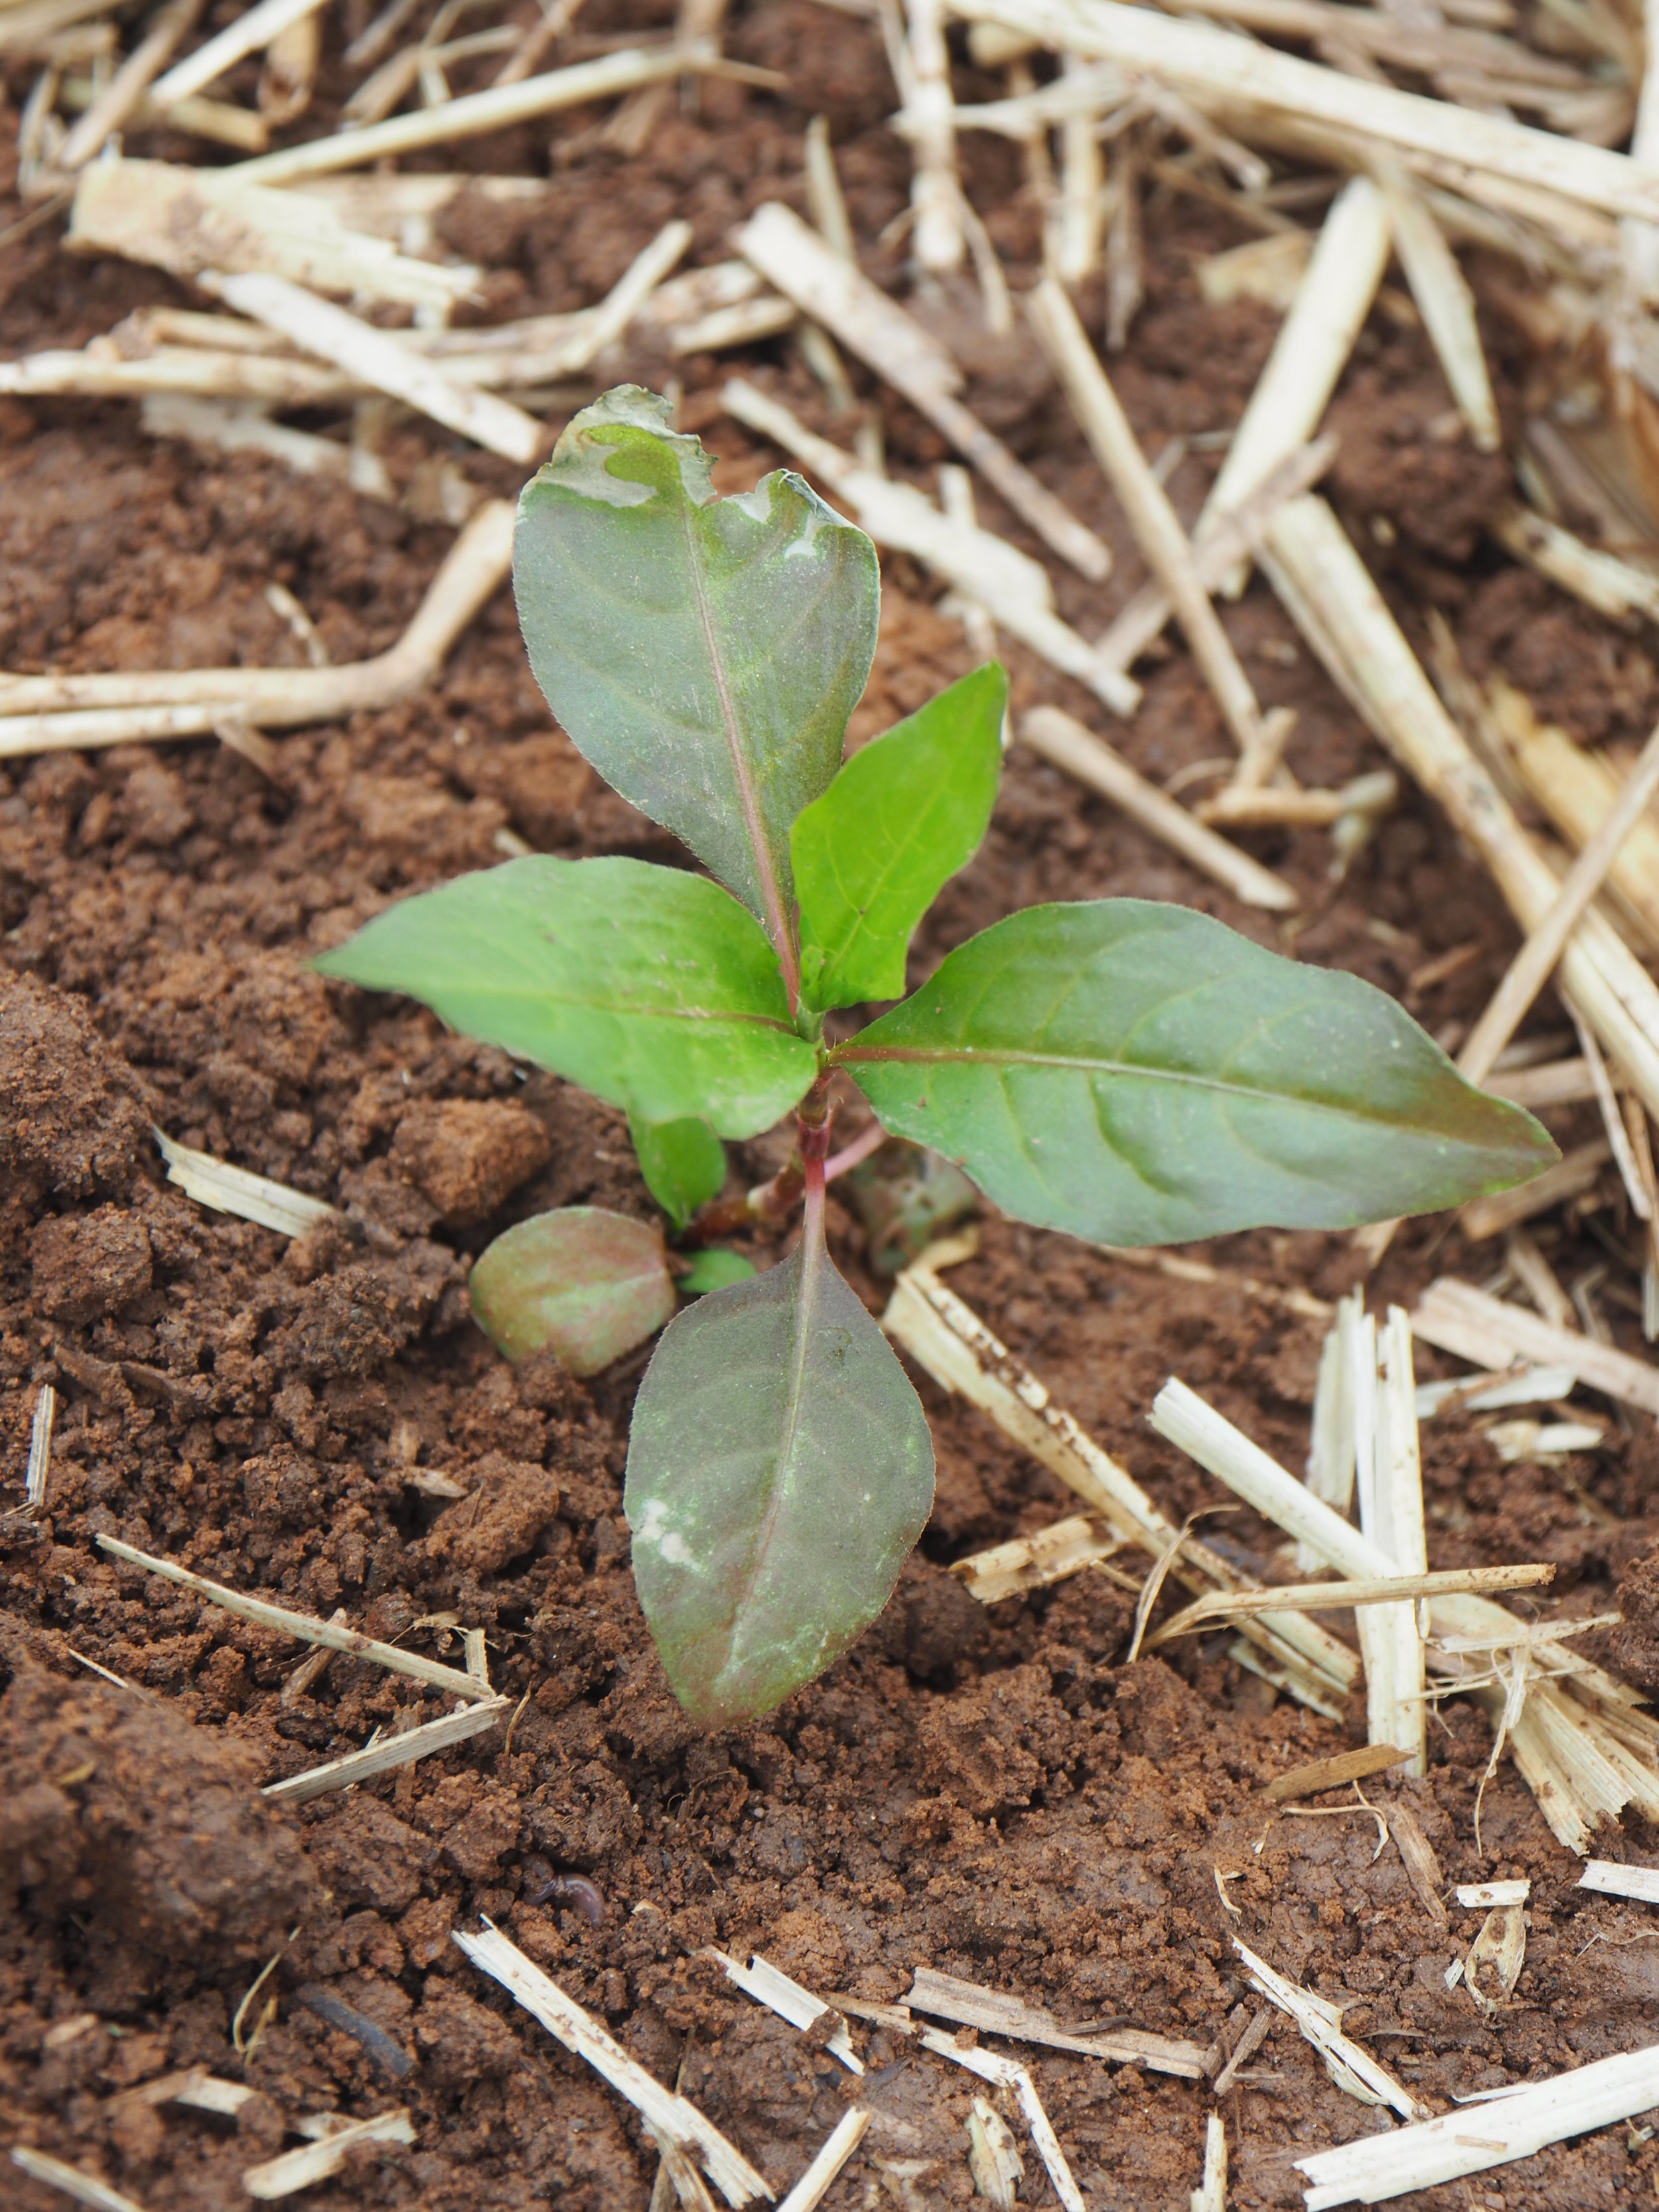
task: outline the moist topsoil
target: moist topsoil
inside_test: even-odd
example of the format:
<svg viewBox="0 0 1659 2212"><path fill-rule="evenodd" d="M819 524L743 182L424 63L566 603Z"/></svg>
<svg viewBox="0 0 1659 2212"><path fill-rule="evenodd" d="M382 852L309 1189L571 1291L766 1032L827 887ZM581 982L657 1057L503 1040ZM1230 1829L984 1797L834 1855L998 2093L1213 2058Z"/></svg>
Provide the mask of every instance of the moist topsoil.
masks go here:
<svg viewBox="0 0 1659 2212"><path fill-rule="evenodd" d="M937 1508L884 1619L822 1680L762 1721L713 1736L690 1726L669 1692L639 1614L620 1504L629 1403L643 1354L584 1386L547 1358L514 1370L469 1318L469 1260L502 1227L571 1202L650 1216L622 1116L410 1005L325 982L306 966L392 897L491 863L501 830L563 854L624 853L684 865L686 856L604 787L550 721L501 592L458 645L440 681L406 705L279 738L274 775L214 742L54 755L0 773L0 1474L17 1502L39 1385L59 1394L45 1517L0 1524L0 2131L100 2173L154 2212L246 2202L240 2177L315 2112L409 2105L416 2140L353 2151L314 2211L644 2212L657 2154L629 2109L462 1958L449 1932L489 1915L664 2081L726 2129L782 2193L854 2094L874 2115L830 2208L967 2203L963 2120L978 2083L884 2029L855 2027L856 2082L824 2049L725 1985L702 1953L757 1949L811 1988L893 2000L923 1964L1034 2001L1072 2021L1237 2040L1250 2001L1234 1936L1347 2009L1344 2021L1437 2108L1653 2040L1659 1960L1642 1908L1578 1894L1575 1863L1507 1765L1476 1795L1491 1729L1472 1707L1434 1717L1429 1773L1370 1787L1413 1806L1450 1879L1529 1875L1527 1965L1512 2002L1485 2014L1444 1971L1479 1923L1435 1924L1360 1808L1319 1820L1263 1808L1265 1780L1364 1738L1359 1704L1321 1719L1241 1670L1224 1634L1125 1664L1133 1598L1097 1575L981 1610L948 1564L1075 1503L1041 1468L922 1377L939 1455ZM0 659L14 671L299 663L264 587L285 584L339 662L381 650L403 628L451 538L421 520L436 456L494 493L513 473L424 422L386 447L402 507L143 434L120 404L0 403ZM429 166L548 174L545 198L507 210L463 198L447 238L488 268L489 319L584 304L672 214L694 224L693 261L727 252L733 220L769 198L801 204L801 128L828 116L866 267L905 293L906 156L871 26L803 0L741 14L729 47L785 73L796 95L712 80L621 155L599 135L603 112L434 155ZM1327 837L1273 832L1245 840L1303 893L1289 925L1239 905L1016 746L987 846L927 923L913 980L969 933L1036 901L1115 894L1180 901L1402 996L1432 1030L1473 1018L1514 950L1511 925L1480 870L1411 791L1342 882ZM1478 674L1494 669L1589 740L1638 737L1652 718L1656 681L1628 639L1503 563L1480 526L1509 489L1463 439L1421 332L1399 311L1372 319L1333 411L1341 453L1329 489L1413 635L1437 606ZM1175 1516L1219 1494L1145 1422L1158 1386L1177 1372L1291 1467L1306 1451L1320 1325L1222 1285L1176 1281L1060 1237L988 1218L956 1286ZM1436 1565L1547 1559L1575 1610L1613 1603L1621 1580L1632 1626L1589 1648L1659 1684L1653 1425L1614 1420L1601 1451L1507 1468L1459 1416L1425 1429L1431 1553ZM258 1788L439 1709L407 1679L340 1657L284 1703L299 1649L94 1549L97 1532L459 1662L453 1625L484 1628L496 1685L525 1702L501 1733L293 1813ZM1194 513L1277 319L1200 304L1193 264L1249 234L1166 189L1147 201L1146 300L1114 366L1150 451L1188 441L1170 483ZM1184 2206L1201 2164L1206 2087L1097 2061L1024 2051L1087 2198L1126 2212ZM1026 337L987 337L970 291L928 305L995 428L1116 548L1103 592L1057 576L1062 610L1086 629L1142 579L1119 516ZM1240 2207L1298 2203L1297 2151L1382 2123L1340 2091L1287 2021L1224 2100ZM80 344L137 305L183 297L167 278L62 252L54 222L0 248L4 345ZM1295 708L1290 758L1303 781L1331 786L1383 763L1258 582L1227 622L1265 705ZM1625 2125L1408 2202L1511 2209L1651 2203L1659 2141ZM902 558L888 562L880 651L855 741L894 720L970 665L932 586ZM164 1181L151 1127L337 1203L348 1221L291 1240L198 1208ZM1110 734L1160 782L1229 753L1218 714L1184 651L1149 663L1145 706ZM1222 1268L1333 1297L1358 1278L1345 1238L1264 1234L1205 1248ZM684 379L681 414L744 488L779 458L720 413L729 361L626 363L642 380ZM964 142L964 169L1017 285L1040 252L1017 149ZM1540 1231L1568 1279L1607 1260L1606 1311L1625 1341L1633 1233L1613 1201ZM1373 1295L1409 1300L1433 1273L1490 1271L1444 1218L1397 1238ZM168 2070L201 2064L258 2092L232 2121L142 2094ZM825 431L846 433L781 341L744 364ZM895 469L928 483L945 448L906 407L884 402ZM1532 372L1478 264L1490 354L1507 409ZM1282 1573L1275 1533L1237 1509L1206 1523L1211 1541ZM1012 647L1016 710L1050 698L1098 725L1099 709ZM836 1256L878 1309L857 1223L831 1198ZM732 1190L779 1164L781 1136L734 1149ZM661 9L590 5L588 31L659 23ZM14 2171L2 2194L24 2212L62 2201ZM603 1895L601 1925L550 1878L586 1875ZM348 85L332 53L313 131ZM1595 1133L1582 1112L1551 1117L1563 1143ZM985 517L1034 547L982 485ZM1028 2143L1024 2198L1051 2200Z"/></svg>

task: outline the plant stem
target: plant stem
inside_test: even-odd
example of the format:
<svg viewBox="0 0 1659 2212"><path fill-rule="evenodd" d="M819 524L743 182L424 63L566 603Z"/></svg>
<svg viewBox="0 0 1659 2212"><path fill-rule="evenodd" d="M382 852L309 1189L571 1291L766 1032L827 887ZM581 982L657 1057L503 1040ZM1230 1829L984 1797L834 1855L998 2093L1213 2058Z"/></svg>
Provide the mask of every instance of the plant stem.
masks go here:
<svg viewBox="0 0 1659 2212"><path fill-rule="evenodd" d="M827 1183L856 1166L875 1152L886 1140L888 1133L879 1122L873 1122L825 1162L824 1179Z"/></svg>
<svg viewBox="0 0 1659 2212"><path fill-rule="evenodd" d="M828 1095L828 1078L820 1076L798 1109L798 1135L805 1193L804 1239L809 1255L823 1252L824 1241L825 1188L832 1111Z"/></svg>

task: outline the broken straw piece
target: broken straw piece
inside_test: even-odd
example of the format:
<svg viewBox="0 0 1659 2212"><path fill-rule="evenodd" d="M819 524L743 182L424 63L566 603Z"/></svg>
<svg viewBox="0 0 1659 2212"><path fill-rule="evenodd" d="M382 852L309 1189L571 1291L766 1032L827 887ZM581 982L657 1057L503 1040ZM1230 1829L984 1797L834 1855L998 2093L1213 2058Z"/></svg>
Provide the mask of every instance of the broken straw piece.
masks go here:
<svg viewBox="0 0 1659 2212"><path fill-rule="evenodd" d="M1652 1903L1659 1903L1659 1869L1632 1866L1599 1860L1587 1862L1577 1886L1587 1890Z"/></svg>
<svg viewBox="0 0 1659 2212"><path fill-rule="evenodd" d="M867 2130L872 2116L867 2107L854 2106L844 2115L778 2208L778 2212L814 2212Z"/></svg>
<svg viewBox="0 0 1659 2212"><path fill-rule="evenodd" d="M531 463L548 441L541 422L511 403L446 377L429 362L389 332L378 329L285 277L257 272L222 272L203 269L196 281L241 313L279 331L303 350L332 362L456 432L521 465Z"/></svg>
<svg viewBox="0 0 1659 2212"><path fill-rule="evenodd" d="M1016 2212L1016 2193L1025 2168L1011 2131L988 2100L975 2094L966 2125L969 2166L976 2193L988 2200L997 2212Z"/></svg>
<svg viewBox="0 0 1659 2212"><path fill-rule="evenodd" d="M780 292L820 323L928 417L1037 534L1091 581L1109 575L1113 562L1108 548L955 397L962 385L961 372L949 355L899 306L840 257L792 210L774 201L763 205L734 236L738 249Z"/></svg>
<svg viewBox="0 0 1659 2212"><path fill-rule="evenodd" d="M1185 2078L1203 2078L1205 2050L1195 2043L1131 2029L1088 2036L1071 2033L1049 2014L1020 1999L927 1967L917 1967L904 2003L911 2009L1000 2035L1124 2063L1133 2063Z"/></svg>
<svg viewBox="0 0 1659 2212"><path fill-rule="evenodd" d="M1627 155L1434 98L1363 80L1281 52L1229 31L1175 20L1114 0L952 0L955 12L972 21L1006 22L1050 46L1154 73L1200 105L1257 106L1282 116L1376 139L1409 152L1435 155L1522 185L1540 185L1608 214L1659 217L1659 181Z"/></svg>
<svg viewBox="0 0 1659 2212"><path fill-rule="evenodd" d="M446 103L295 145L235 166L233 173L248 179L273 184L363 167L419 148L456 141L529 121L544 115L698 70L722 71L725 66L709 40L655 49L626 48L568 68L455 98Z"/></svg>
<svg viewBox="0 0 1659 2212"><path fill-rule="evenodd" d="M164 108L205 89L246 56L267 46L285 30L319 7L322 0L258 0L257 4L241 12L229 25L157 80L151 89L152 100Z"/></svg>
<svg viewBox="0 0 1659 2212"><path fill-rule="evenodd" d="M1124 1547L1122 1538L1104 1536L1087 1516L1072 1516L1026 1536L1015 1538L954 1563L951 1569L981 1604L988 1605L1009 1596L1042 1588L1110 1558Z"/></svg>
<svg viewBox="0 0 1659 2212"><path fill-rule="evenodd" d="M1024 2066L981 2049L963 2047L939 2030L923 2029L920 2039L927 2049L951 2060L986 2080L1015 2090L1036 2147L1066 2212L1088 2212L1030 2073Z"/></svg>
<svg viewBox="0 0 1659 2212"><path fill-rule="evenodd" d="M1419 2125L1372 2136L1295 2160L1311 2185L1304 2192L1307 2212L1320 2212L1355 2201L1370 2204L1460 2179L1533 2154L1548 2145L1629 2118L1659 2103L1659 2046L1622 2054L1518 2089L1473 2112L1463 2108Z"/></svg>
<svg viewBox="0 0 1659 2212"><path fill-rule="evenodd" d="M11 2161L33 2179L55 2189L99 2212L144 2212L135 2200L100 2180L64 2162L24 2146L15 2146L10 2151Z"/></svg>
<svg viewBox="0 0 1659 2212"><path fill-rule="evenodd" d="M453 1942L476 1966L495 1979L560 2042L592 2067L638 2111L651 2130L688 2157L695 2157L734 2209L774 2194L763 2179L729 2141L684 2098L666 2089L487 1918L481 1936L454 1930Z"/></svg>
<svg viewBox="0 0 1659 2212"><path fill-rule="evenodd" d="M347 2152L357 2144L384 2142L412 2145L416 2136L406 2106L339 2127L320 2139L244 2172L243 2185L249 2194L262 2200L279 2199L310 2187L337 2172L345 2162Z"/></svg>
<svg viewBox="0 0 1659 2212"><path fill-rule="evenodd" d="M1263 1789L1264 1802L1280 1802L1292 1797L1320 1793L1355 1782L1401 1764L1410 1754L1394 1745L1373 1743L1294 1767L1273 1778Z"/></svg>
<svg viewBox="0 0 1659 2212"><path fill-rule="evenodd" d="M1465 1908L1487 1910L1525 1904L1530 1894L1530 1881L1522 1879L1459 1884L1454 1893L1458 1904Z"/></svg>
<svg viewBox="0 0 1659 2212"><path fill-rule="evenodd" d="M308 1802L319 1796L360 1784L468 1739L497 1725L512 1701L495 1696L397 1735L386 1736L362 1748L265 1787L260 1794L270 1802L291 1805Z"/></svg>
<svg viewBox="0 0 1659 2212"><path fill-rule="evenodd" d="M1201 2185L1190 2193L1190 2212L1226 2212L1228 2160L1224 2124L1218 2113L1212 2112L1206 2118L1205 2161Z"/></svg>
<svg viewBox="0 0 1659 2212"><path fill-rule="evenodd" d="M148 1554L115 1538L100 1534L94 1539L100 1548L112 1557L168 1580L237 1616L305 1641L364 1659L475 1701L482 1686L467 1674L399 1648L221 1585L175 1562Z"/></svg>
<svg viewBox="0 0 1659 2212"><path fill-rule="evenodd" d="M1495 1370L1524 1358L1568 1369L1578 1382L1659 1417L1659 1368L1573 1331L1567 1330L1454 1278L1439 1278L1425 1291L1410 1319L1414 1334L1439 1348Z"/></svg>
<svg viewBox="0 0 1659 2212"><path fill-rule="evenodd" d="M1294 909L1300 902L1293 887L1206 824L1143 775L1102 738L1060 708L1040 705L1029 710L1018 726L1020 741L1087 787L1095 790L1198 870L1252 906L1279 913Z"/></svg>
<svg viewBox="0 0 1659 2212"><path fill-rule="evenodd" d="M247 183L234 170L205 170L154 161L100 161L86 169L76 189L66 246L77 253L112 252L191 278L204 269L274 274L325 291L444 310L472 293L482 274L475 266L452 266L405 256L385 239L348 229L330 205L303 195Z"/></svg>
<svg viewBox="0 0 1659 2212"><path fill-rule="evenodd" d="M721 1966L728 1978L748 1995L796 2027L805 2031L819 2020L832 2015L833 2009L757 1954L752 1954L749 1966L713 1946L700 1954ZM862 2075L865 2065L854 2051L843 2021L824 2045L852 2073Z"/></svg>
<svg viewBox="0 0 1659 2212"><path fill-rule="evenodd" d="M326 1221L343 1221L340 1210L331 1204L177 1142L156 1127L152 1131L167 1166L167 1178L196 1201L215 1211L234 1215L285 1236L297 1237Z"/></svg>
<svg viewBox="0 0 1659 2212"><path fill-rule="evenodd" d="M1424 2108L1369 2052L1340 2031L1340 2008L1290 1981L1235 1937L1232 1944L1257 1990L1295 2020L1305 2039L1318 2051L1335 2085L1364 2103L1390 2106L1407 2120L1418 2119Z"/></svg>

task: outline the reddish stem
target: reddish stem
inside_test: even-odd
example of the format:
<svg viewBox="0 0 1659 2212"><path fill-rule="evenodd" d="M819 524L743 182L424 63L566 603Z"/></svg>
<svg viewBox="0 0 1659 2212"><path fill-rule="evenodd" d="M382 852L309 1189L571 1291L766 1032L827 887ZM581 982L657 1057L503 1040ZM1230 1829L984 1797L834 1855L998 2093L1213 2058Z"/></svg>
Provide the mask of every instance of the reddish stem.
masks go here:
<svg viewBox="0 0 1659 2212"><path fill-rule="evenodd" d="M825 1162L824 1179L827 1182L848 1171L873 1153L886 1139L888 1132L878 1122L873 1122L856 1137Z"/></svg>

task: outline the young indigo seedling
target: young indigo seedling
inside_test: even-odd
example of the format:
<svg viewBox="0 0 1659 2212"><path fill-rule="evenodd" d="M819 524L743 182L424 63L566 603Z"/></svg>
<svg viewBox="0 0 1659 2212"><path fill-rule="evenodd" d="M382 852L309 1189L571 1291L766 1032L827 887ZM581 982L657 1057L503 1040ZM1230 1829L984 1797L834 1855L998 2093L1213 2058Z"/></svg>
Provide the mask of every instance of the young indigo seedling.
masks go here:
<svg viewBox="0 0 1659 2212"><path fill-rule="evenodd" d="M1261 1224L1328 1229L1455 1204L1536 1174L1554 1148L1528 1115L1471 1087L1397 1004L1357 979L1284 959L1186 908L1130 899L1041 906L1014 914L956 949L918 991L836 1046L823 1039L828 1011L902 998L910 937L942 885L971 858L987 827L999 777L1003 672L982 667L842 763L843 735L873 659L879 588L874 546L786 471L741 497L715 498L707 457L653 394L622 386L577 416L520 502L514 583L532 667L572 740L623 795L683 840L710 875L620 859L523 858L401 902L318 964L326 974L420 998L458 1030L550 1069L627 1111L646 1180L677 1229L721 1187L725 1139L751 1138L795 1112L805 1218L793 1255L766 1274L731 1281L730 1255L702 1255L697 1300L668 1322L636 1396L625 1488L638 1592L674 1690L692 1716L714 1725L762 1713L825 1668L878 1614L932 1506L933 1458L923 1410L892 1349L827 1255L823 1229L830 1075L850 1077L885 1128L956 1160L997 1206L1024 1220L1109 1244L1168 1243ZM596 1208L570 1208L518 1224L486 1252L472 1276L478 1318L510 1358L551 1343L577 1372L591 1373L660 1326L676 1303L656 1231Z"/></svg>

